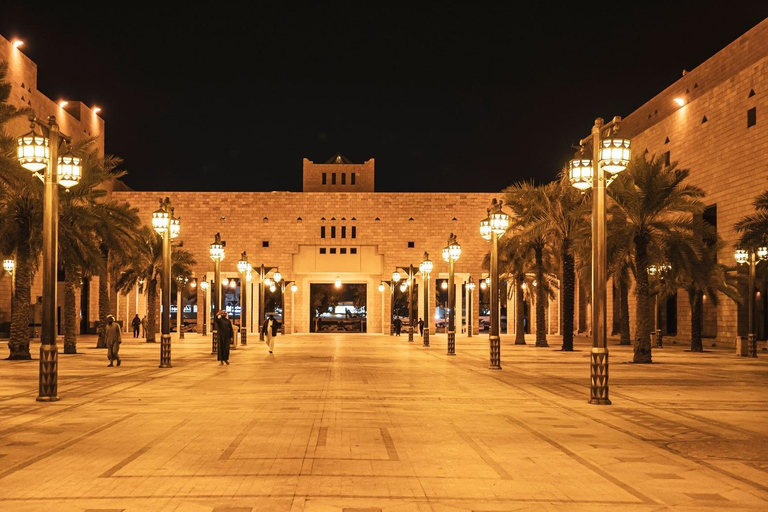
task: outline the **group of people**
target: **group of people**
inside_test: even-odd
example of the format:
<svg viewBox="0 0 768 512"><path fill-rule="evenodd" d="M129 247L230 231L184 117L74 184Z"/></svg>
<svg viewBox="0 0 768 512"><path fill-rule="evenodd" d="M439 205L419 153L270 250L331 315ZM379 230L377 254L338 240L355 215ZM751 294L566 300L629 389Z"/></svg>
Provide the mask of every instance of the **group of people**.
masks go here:
<svg viewBox="0 0 768 512"><path fill-rule="evenodd" d="M400 336L402 327L402 321L399 317L395 317L393 321L395 336ZM423 319L419 318L418 323L419 331L420 335L424 336L423 335L424 322Z"/></svg>
<svg viewBox="0 0 768 512"><path fill-rule="evenodd" d="M217 314L215 320L215 324L218 335L218 342L217 359L221 365L229 365L230 345L234 340L234 329L226 311L220 310ZM272 354L274 349L274 340L277 335L280 323L276 319L273 314L269 314L262 325L261 334L269 348L269 353Z"/></svg>

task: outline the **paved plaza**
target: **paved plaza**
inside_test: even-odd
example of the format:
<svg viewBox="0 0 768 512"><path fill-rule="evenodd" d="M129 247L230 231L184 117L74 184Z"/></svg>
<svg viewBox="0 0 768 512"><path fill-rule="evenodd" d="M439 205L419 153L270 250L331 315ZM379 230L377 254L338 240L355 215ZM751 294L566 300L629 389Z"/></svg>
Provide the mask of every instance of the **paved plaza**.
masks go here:
<svg viewBox="0 0 768 512"><path fill-rule="evenodd" d="M192 334L173 342L173 369L158 369L160 346L127 339L122 345L123 366L107 369L106 350L96 349L93 336L79 339L80 355L59 355L59 403L36 403L38 361L0 361L0 511L300 511L629 510L768 510L768 407L766 399L768 353L756 359L735 357L731 348L716 347L703 354L692 354L676 344L654 352L655 365L631 365L631 348L611 344L611 406L588 405L588 339L578 338L575 353L558 352L559 338L550 340L554 347L515 346L504 336L501 371L487 370L487 336L457 339L457 357L447 357L445 335L433 336L430 349L402 338L374 335L291 335L278 338L273 356L255 336L231 354L231 366L220 366L210 354L210 338Z"/></svg>

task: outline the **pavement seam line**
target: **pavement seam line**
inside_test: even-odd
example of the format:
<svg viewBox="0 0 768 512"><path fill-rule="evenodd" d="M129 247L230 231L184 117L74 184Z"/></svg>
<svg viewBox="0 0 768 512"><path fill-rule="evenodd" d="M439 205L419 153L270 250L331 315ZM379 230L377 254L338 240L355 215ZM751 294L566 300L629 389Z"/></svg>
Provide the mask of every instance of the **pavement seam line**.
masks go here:
<svg viewBox="0 0 768 512"><path fill-rule="evenodd" d="M107 471L98 476L98 478L108 478L110 477L145 453L155 445L170 434L176 431L188 422L190 420L183 420L172 427L162 434L156 437L143 447L138 450L107 470Z"/></svg>

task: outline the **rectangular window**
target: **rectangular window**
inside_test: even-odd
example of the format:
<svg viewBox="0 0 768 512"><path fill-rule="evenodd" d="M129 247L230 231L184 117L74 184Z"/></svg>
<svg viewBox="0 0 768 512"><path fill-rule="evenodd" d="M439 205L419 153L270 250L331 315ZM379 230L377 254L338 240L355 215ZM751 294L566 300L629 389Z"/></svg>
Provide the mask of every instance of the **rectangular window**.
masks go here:
<svg viewBox="0 0 768 512"><path fill-rule="evenodd" d="M269 246L269 241L263 241L262 243L262 247L264 248L268 248Z"/></svg>
<svg viewBox="0 0 768 512"><path fill-rule="evenodd" d="M756 107L752 107L754 108L749 109L747 113L747 126L748 128L754 126L756 123Z"/></svg>
<svg viewBox="0 0 768 512"><path fill-rule="evenodd" d="M710 247L716 246L717 238L717 205L715 204L708 207L706 207L703 213L703 220L707 228L704 233L704 242Z"/></svg>
<svg viewBox="0 0 768 512"><path fill-rule="evenodd" d="M342 226L341 229L341 238L346 238L346 226Z"/></svg>
<svg viewBox="0 0 768 512"><path fill-rule="evenodd" d="M326 185L327 183L327 173L322 173L322 185Z"/></svg>
<svg viewBox="0 0 768 512"><path fill-rule="evenodd" d="M337 251L336 248L330 248L330 254L336 254Z"/></svg>
<svg viewBox="0 0 768 512"><path fill-rule="evenodd" d="M355 185L356 183L356 173L352 172L351 175L351 185Z"/></svg>
<svg viewBox="0 0 768 512"><path fill-rule="evenodd" d="M357 254L357 248L350 248L350 254Z"/></svg>
<svg viewBox="0 0 768 512"><path fill-rule="evenodd" d="M413 241L408 241L408 248L414 248L415 246L415 242Z"/></svg>
<svg viewBox="0 0 768 512"><path fill-rule="evenodd" d="M332 173L332 184L335 185L336 183L336 173Z"/></svg>
<svg viewBox="0 0 768 512"><path fill-rule="evenodd" d="M355 239L356 237L356 226L352 226L351 229L351 238Z"/></svg>
<svg viewBox="0 0 768 512"><path fill-rule="evenodd" d="M340 248L340 254L346 254L347 252L347 248Z"/></svg>
<svg viewBox="0 0 768 512"><path fill-rule="evenodd" d="M324 248L320 248L319 251L320 254L326 254L327 251L326 248L322 247Z"/></svg>
<svg viewBox="0 0 768 512"><path fill-rule="evenodd" d="M336 238L336 228L337 227L333 226L331 228L331 238Z"/></svg>
<svg viewBox="0 0 768 512"><path fill-rule="evenodd" d="M663 154L664 159L664 164L665 166L669 166L670 164L670 151L668 151Z"/></svg>
<svg viewBox="0 0 768 512"><path fill-rule="evenodd" d="M320 237L322 238L326 238L326 228L325 226L321 226Z"/></svg>
<svg viewBox="0 0 768 512"><path fill-rule="evenodd" d="M346 184L346 173L341 173L341 184L344 185Z"/></svg>

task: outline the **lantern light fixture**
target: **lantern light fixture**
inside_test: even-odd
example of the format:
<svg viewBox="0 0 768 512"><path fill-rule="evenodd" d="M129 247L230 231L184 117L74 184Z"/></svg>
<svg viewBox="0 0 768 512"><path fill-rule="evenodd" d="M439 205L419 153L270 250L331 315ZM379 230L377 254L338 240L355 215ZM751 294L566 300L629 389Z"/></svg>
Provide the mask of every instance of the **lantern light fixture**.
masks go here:
<svg viewBox="0 0 768 512"><path fill-rule="evenodd" d="M5 259L3 262L3 267L5 271L12 274L15 266L15 261L12 259Z"/></svg>
<svg viewBox="0 0 768 512"><path fill-rule="evenodd" d="M385 286L383 282L378 285L378 290L383 293L385 290Z"/></svg>
<svg viewBox="0 0 768 512"><path fill-rule="evenodd" d="M245 273L249 271L247 258L246 251L242 251L241 258L242 259L238 260L237 266L238 272L243 273Z"/></svg>
<svg viewBox="0 0 768 512"><path fill-rule="evenodd" d="M282 279L282 275L279 271L275 271L273 275L274 280L276 283L280 283Z"/></svg>
<svg viewBox="0 0 768 512"><path fill-rule="evenodd" d="M408 283L407 281L403 281L400 285L400 290L401 292L405 292L408 288Z"/></svg>
<svg viewBox="0 0 768 512"><path fill-rule="evenodd" d="M210 256L213 261L221 261L225 258L225 253L224 244L217 240L210 245Z"/></svg>
<svg viewBox="0 0 768 512"><path fill-rule="evenodd" d="M13 44L13 47L17 49L24 45L24 43L23 41L19 39L15 39L12 44Z"/></svg>
<svg viewBox="0 0 768 512"><path fill-rule="evenodd" d="M173 215L171 212L170 227L170 238L173 239L177 238L180 234L180 219L173 217Z"/></svg>
<svg viewBox="0 0 768 512"><path fill-rule="evenodd" d="M588 158L582 148L582 150L578 156L569 162L569 178L572 186L582 191L588 190L592 186L593 170L592 160Z"/></svg>
<svg viewBox="0 0 768 512"><path fill-rule="evenodd" d="M298 287L294 282L291 286L291 291L292 293L296 293L298 291Z"/></svg>
<svg viewBox="0 0 768 512"><path fill-rule="evenodd" d="M419 268L423 275L429 275L433 269L433 262L429 259L427 251L424 255L425 259L420 263Z"/></svg>
<svg viewBox="0 0 768 512"><path fill-rule="evenodd" d="M622 137L613 136L605 138L600 141L600 148L599 152L600 158L600 163L604 170L612 174L618 173L626 169L630 159L630 140Z"/></svg>
<svg viewBox="0 0 768 512"><path fill-rule="evenodd" d="M209 286L208 281L204 280L200 283L200 288L205 291L207 290Z"/></svg>
<svg viewBox="0 0 768 512"><path fill-rule="evenodd" d="M392 280L394 283L398 283L400 281L401 277L400 273L398 271L394 271L392 274Z"/></svg>
<svg viewBox="0 0 768 512"><path fill-rule="evenodd" d="M766 247L759 247L757 251L757 255L759 259L764 260L768 259L768 248Z"/></svg>
<svg viewBox="0 0 768 512"><path fill-rule="evenodd" d="M455 235L451 234L449 241L449 245L443 249L443 259L447 262L456 262L460 258L461 252L461 246L457 243Z"/></svg>
<svg viewBox="0 0 768 512"><path fill-rule="evenodd" d="M341 288L342 284L341 278L337 276L334 283L335 288Z"/></svg>
<svg viewBox="0 0 768 512"><path fill-rule="evenodd" d="M685 105L685 99L681 97L678 97L673 100L677 105L681 107L684 105Z"/></svg>
<svg viewBox="0 0 768 512"><path fill-rule="evenodd" d="M274 293L276 290L277 289L275 283L274 285L274 281L269 287L270 292Z"/></svg>
<svg viewBox="0 0 768 512"><path fill-rule="evenodd" d="M441 289L446 290L448 289L448 284L447 280L443 280L441 284Z"/></svg>
<svg viewBox="0 0 768 512"><path fill-rule="evenodd" d="M27 134L17 139L17 158L22 167L32 172L39 172L47 167L50 156L49 139L41 135L37 134L33 125L31 131Z"/></svg>

